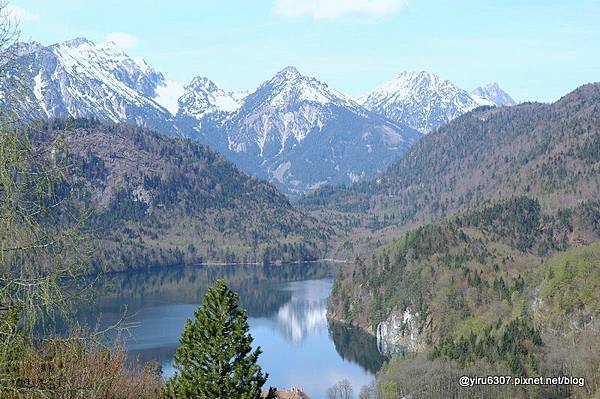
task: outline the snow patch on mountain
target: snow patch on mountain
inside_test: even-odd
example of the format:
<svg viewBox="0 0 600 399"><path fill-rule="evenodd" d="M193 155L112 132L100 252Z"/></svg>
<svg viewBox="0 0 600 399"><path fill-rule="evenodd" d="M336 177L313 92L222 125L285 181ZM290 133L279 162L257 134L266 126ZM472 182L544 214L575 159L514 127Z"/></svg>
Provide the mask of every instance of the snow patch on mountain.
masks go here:
<svg viewBox="0 0 600 399"><path fill-rule="evenodd" d="M192 126L198 139L229 156L245 170L253 174L270 180L288 193L301 193L326 183L349 183L368 177L381 170L399 156L420 134L410 128L393 123L369 111L356 102L313 77L303 75L294 67L286 67L262 84L253 92L241 95L223 90L207 78L197 78L186 88L186 92L180 100L178 117L181 122Z"/></svg>
<svg viewBox="0 0 600 399"><path fill-rule="evenodd" d="M342 94L332 89L326 84L312 77L304 76L295 67L289 66L280 71L271 79L263 84L254 92L245 97L242 105L231 118L237 128L230 130L229 141L231 150L247 149L256 146L260 157L279 156L284 153L289 143L301 143L311 134L317 134L322 131L327 122L334 115L334 109L345 109L362 117L366 117L368 113L358 104ZM271 151L266 151L267 145L275 149Z"/></svg>
<svg viewBox="0 0 600 399"><path fill-rule="evenodd" d="M115 122L125 122L145 126L167 133L173 132L173 116L167 111L167 107L173 108L173 100L166 95L172 91L164 90L169 84L161 74L155 71L142 60L131 58L113 42L97 45L85 38L78 38L44 47L37 42L19 44L17 48L18 57L15 62L15 72L6 74L8 79L18 79L32 91L26 100L27 104L27 116L35 115L54 118L61 117L92 117Z"/></svg>
<svg viewBox="0 0 600 399"><path fill-rule="evenodd" d="M283 107L304 102L308 102L323 105L333 104L349 108L357 112L363 113L361 107L353 100L341 93L331 88L326 84L312 77L304 76L294 66L288 66L279 72L270 80L266 82L257 89L259 92L263 87L272 88L272 95L266 102L274 108Z"/></svg>

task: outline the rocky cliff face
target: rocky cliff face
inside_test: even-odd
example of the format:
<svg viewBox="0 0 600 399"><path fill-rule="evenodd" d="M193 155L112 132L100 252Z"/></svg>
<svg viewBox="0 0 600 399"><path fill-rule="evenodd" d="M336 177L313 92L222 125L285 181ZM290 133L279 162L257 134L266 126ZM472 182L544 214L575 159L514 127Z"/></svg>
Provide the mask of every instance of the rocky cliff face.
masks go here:
<svg viewBox="0 0 600 399"><path fill-rule="evenodd" d="M403 312L392 312L389 317L377 325L376 333L378 349L382 355L388 356L399 353L414 352L421 352L425 350L427 346L427 340L425 332L425 327L430 323L424 323L419 321L419 314L408 308Z"/></svg>

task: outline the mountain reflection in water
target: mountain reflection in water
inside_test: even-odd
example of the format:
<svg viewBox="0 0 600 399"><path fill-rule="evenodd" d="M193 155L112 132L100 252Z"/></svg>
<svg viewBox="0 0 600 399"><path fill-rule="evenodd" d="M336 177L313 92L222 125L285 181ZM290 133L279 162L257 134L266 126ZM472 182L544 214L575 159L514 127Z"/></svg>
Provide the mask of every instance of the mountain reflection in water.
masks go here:
<svg viewBox="0 0 600 399"><path fill-rule="evenodd" d="M291 298L279 307L275 318L278 330L288 339L295 344L301 343L307 335L313 335L327 328L326 308L327 298L331 289L331 281L327 279L322 280L304 281L300 283L290 283L281 290L291 292Z"/></svg>
<svg viewBox="0 0 600 399"><path fill-rule="evenodd" d="M89 326L98 325L102 328L118 321L126 310L130 317L128 321L138 324L124 341L131 357L144 361L154 360L161 364L165 377L173 374L172 360L184 324L201 302L206 289L218 278L224 278L239 295L241 305L248 311L250 330L256 346L261 346L263 353L260 358L260 364L270 376L267 383L283 388L300 385L314 399L324 398L327 388L344 378L352 381L357 392L361 386L370 382L383 361L377 350L375 338L354 328L327 321L326 306L331 289L334 266L325 263L276 266L255 266L191 267L110 275L105 279L93 304L79 307L79 319Z"/></svg>

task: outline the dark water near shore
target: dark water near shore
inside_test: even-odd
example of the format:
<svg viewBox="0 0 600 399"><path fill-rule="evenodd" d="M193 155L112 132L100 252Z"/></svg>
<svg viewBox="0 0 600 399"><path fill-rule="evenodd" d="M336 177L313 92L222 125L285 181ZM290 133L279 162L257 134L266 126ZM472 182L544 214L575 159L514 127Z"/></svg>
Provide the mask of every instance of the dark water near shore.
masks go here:
<svg viewBox="0 0 600 399"><path fill-rule="evenodd" d="M192 267L117 274L105 277L92 305L79 307L79 319L89 326L103 328L116 322L126 315L126 322L135 325L130 330L131 335L124 338L131 357L145 361L154 360L161 364L164 375L168 377L173 374L172 360L185 320L190 317L201 301L206 289L218 278L225 278L232 289L239 293L241 305L248 310L250 329L255 344L263 349L259 364L270 374L268 384L282 388L301 387L314 399L325 398L326 389L344 377L351 381L357 394L361 386L370 382L383 361L377 350L375 339L360 330L329 321L326 317L326 302L331 290L335 265L323 263L274 266L243 265Z"/></svg>

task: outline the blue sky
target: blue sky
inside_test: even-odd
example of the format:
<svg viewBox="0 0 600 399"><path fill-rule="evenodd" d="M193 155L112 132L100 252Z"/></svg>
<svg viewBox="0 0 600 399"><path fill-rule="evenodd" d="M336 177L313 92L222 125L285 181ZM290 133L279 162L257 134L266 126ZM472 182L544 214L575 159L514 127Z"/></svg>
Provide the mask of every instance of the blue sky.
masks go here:
<svg viewBox="0 0 600 399"><path fill-rule="evenodd" d="M11 0L10 4L21 19L22 38L48 44L82 36L101 44L110 35L117 38L132 56L140 56L168 78L187 84L196 75L206 76L227 89L242 90L253 88L287 65L295 65L305 74L315 76L348 95L361 95L404 70L429 70L469 90L481 84L495 81L518 100L552 101L583 83L600 80L600 0L528 0L264 0L181 0L161 1L139 0L52 0Z"/></svg>

